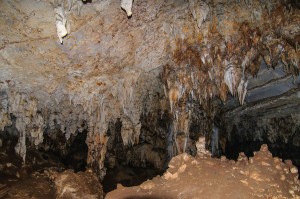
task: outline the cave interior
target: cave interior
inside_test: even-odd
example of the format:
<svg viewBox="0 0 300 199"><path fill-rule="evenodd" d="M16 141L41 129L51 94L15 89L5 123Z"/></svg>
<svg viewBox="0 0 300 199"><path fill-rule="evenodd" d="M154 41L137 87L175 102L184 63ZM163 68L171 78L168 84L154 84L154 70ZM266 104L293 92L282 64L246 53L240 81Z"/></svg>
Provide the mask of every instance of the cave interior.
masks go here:
<svg viewBox="0 0 300 199"><path fill-rule="evenodd" d="M218 165L227 164L219 168L220 175L216 179L223 178L222 173L234 172L226 167L240 168L243 174L245 165L238 163L244 160L250 169L244 176L259 183L267 179L267 184L276 188L273 192L259 185L254 189L250 181L240 180L244 185L263 198L299 198L300 140L300 3L296 0L276 0L272 1L250 0L153 0L0 0L0 198L182 198L218 198L222 195L226 198L249 198L250 191L240 191L238 195L229 188L219 192L204 188L199 185L189 185L190 192L185 191L184 185L176 191L165 184L174 182L184 184L185 176L194 174L188 168L201 165L201 172L208 173ZM253 160L269 167L283 185L276 185L276 177L263 179L259 165L254 172ZM273 163L267 163L267 159L259 158L262 153ZM160 180L165 180L161 186L161 191L157 191ZM178 173L170 172L178 166Z"/></svg>

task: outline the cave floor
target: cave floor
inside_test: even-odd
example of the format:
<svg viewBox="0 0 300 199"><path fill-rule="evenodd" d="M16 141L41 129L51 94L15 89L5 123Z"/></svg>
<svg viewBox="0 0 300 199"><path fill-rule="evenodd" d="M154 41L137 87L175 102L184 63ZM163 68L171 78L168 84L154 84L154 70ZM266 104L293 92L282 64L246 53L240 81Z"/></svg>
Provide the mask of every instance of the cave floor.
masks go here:
<svg viewBox="0 0 300 199"><path fill-rule="evenodd" d="M32 173L22 177L1 177L0 182L0 198L6 199L51 199L55 198L60 199L79 199L83 198L90 199L102 199L103 197L102 187L98 182L95 176L90 171L84 172L80 172L76 173L72 170L63 170L62 168L54 167L49 167L42 170L36 171Z"/></svg>
<svg viewBox="0 0 300 199"><path fill-rule="evenodd" d="M24 178L12 178L2 179L3 184L7 185L2 189L4 190L5 189L7 193L6 194L3 198L23 199L27 198L38 199L42 198L45 199L51 199L55 198L55 190L53 184L45 174L36 172L30 175L29 175Z"/></svg>
<svg viewBox="0 0 300 199"><path fill-rule="evenodd" d="M161 176L157 176L151 180L146 181L139 186L125 187L118 185L117 189L105 195L107 199L117 199L146 198L150 199L197 198L300 198L300 184L298 178L298 169L288 160L284 162L280 159L275 157L273 158L266 145L263 145L260 151L255 153L254 157L249 159L241 152L237 161L229 160L223 157L221 159L213 158L207 155L197 155L195 158L186 154L182 154L173 158L170 162L168 170ZM16 199L27 198L44 199L61 198L103 198L98 195L95 197L95 193L99 191L101 187L91 186L96 184L91 175L87 172L81 172L76 174L71 170L63 171L53 167L34 172L23 177L1 177L0 184L7 184L6 185L7 194L4 198L12 198ZM94 188L93 194L85 192L91 187ZM99 193L103 194L102 189Z"/></svg>
<svg viewBox="0 0 300 199"><path fill-rule="evenodd" d="M169 168L163 176L158 176L151 180L146 181L139 186L129 187L122 187L120 184L117 189L105 195L107 199L120 199L141 198L164 199L179 198L183 199L200 198L299 198L299 184L297 170L291 163L291 160L284 163L278 158L273 158L266 145L263 145L260 151L256 153L253 158L248 159L245 155L241 154L237 162L228 160L224 157L218 159L207 156L198 157L194 158L185 154L174 157L169 164Z"/></svg>

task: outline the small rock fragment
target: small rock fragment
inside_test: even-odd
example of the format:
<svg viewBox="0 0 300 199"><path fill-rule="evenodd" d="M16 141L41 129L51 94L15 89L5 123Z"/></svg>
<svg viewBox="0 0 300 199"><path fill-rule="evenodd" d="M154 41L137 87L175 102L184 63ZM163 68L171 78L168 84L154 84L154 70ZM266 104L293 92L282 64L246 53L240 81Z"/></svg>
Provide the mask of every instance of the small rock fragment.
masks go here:
<svg viewBox="0 0 300 199"><path fill-rule="evenodd" d="M187 162L188 161L190 160L190 156L186 153L184 153L183 156L183 160Z"/></svg>
<svg viewBox="0 0 300 199"><path fill-rule="evenodd" d="M282 174L280 177L280 178L283 182L286 178L285 175Z"/></svg>
<svg viewBox="0 0 300 199"><path fill-rule="evenodd" d="M293 166L294 167L290 168L290 172L294 174L297 174L298 172L298 171L297 167Z"/></svg>
<svg viewBox="0 0 300 199"><path fill-rule="evenodd" d="M284 161L286 165L290 166L289 167L293 166L292 161L289 159L288 159Z"/></svg>
<svg viewBox="0 0 300 199"><path fill-rule="evenodd" d="M263 161L260 163L264 166L270 166L270 164L264 161Z"/></svg>
<svg viewBox="0 0 300 199"><path fill-rule="evenodd" d="M240 180L241 182L247 186L248 186L248 182L245 180Z"/></svg>
<svg viewBox="0 0 300 199"><path fill-rule="evenodd" d="M282 167L280 165L276 165L275 168L278 170L282 170Z"/></svg>
<svg viewBox="0 0 300 199"><path fill-rule="evenodd" d="M221 156L221 160L222 162L226 161L226 156Z"/></svg>
<svg viewBox="0 0 300 199"><path fill-rule="evenodd" d="M148 180L147 181L141 184L140 187L143 189L148 190L153 188L154 186L155 188L155 185L152 181Z"/></svg>
<svg viewBox="0 0 300 199"><path fill-rule="evenodd" d="M254 162L252 157L250 158L249 159L249 163L253 164L253 162Z"/></svg>
<svg viewBox="0 0 300 199"><path fill-rule="evenodd" d="M273 159L275 163L280 163L282 160L280 158L276 157L273 158Z"/></svg>
<svg viewBox="0 0 300 199"><path fill-rule="evenodd" d="M171 174L171 173L167 171L164 175L164 178L167 180L171 179L175 179L178 178L178 173Z"/></svg>
<svg viewBox="0 0 300 199"><path fill-rule="evenodd" d="M183 173L185 170L187 166L185 165L187 164L184 164L181 166L180 167L178 170L179 173Z"/></svg>
<svg viewBox="0 0 300 199"><path fill-rule="evenodd" d="M194 165L198 164L198 161L197 160L193 160L191 163Z"/></svg>
<svg viewBox="0 0 300 199"><path fill-rule="evenodd" d="M255 172L250 173L250 178L252 178L254 180L259 181L263 181L263 180L260 175L260 174L254 171Z"/></svg>
<svg viewBox="0 0 300 199"><path fill-rule="evenodd" d="M260 149L260 151L267 152L268 150L268 146L265 144L263 144Z"/></svg>

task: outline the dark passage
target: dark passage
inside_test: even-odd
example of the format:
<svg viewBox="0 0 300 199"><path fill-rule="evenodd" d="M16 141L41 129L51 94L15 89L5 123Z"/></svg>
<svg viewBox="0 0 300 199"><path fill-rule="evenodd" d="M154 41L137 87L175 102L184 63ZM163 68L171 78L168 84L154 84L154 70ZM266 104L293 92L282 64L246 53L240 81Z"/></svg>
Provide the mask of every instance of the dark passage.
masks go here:
<svg viewBox="0 0 300 199"><path fill-rule="evenodd" d="M42 170L47 167L60 167L66 169L71 169L77 172L81 171L85 171L87 164L87 158L88 148L85 142L87 134L87 132L85 131L81 133L77 133L76 135L72 135L67 141L65 136L58 131L49 130L44 133L44 141L39 146L38 151L34 148L29 148L28 151L27 164L31 164L33 170Z"/></svg>
<svg viewBox="0 0 300 199"><path fill-rule="evenodd" d="M147 180L152 178L158 175L162 175L164 171L160 171L152 167L142 168L127 166L118 166L112 169L108 169L106 174L102 182L104 192L107 193L117 188L117 184L121 184L123 186L127 187L132 186L136 186L142 183Z"/></svg>
<svg viewBox="0 0 300 199"><path fill-rule="evenodd" d="M87 132L85 131L81 133L80 133L76 136L72 142L69 147L69 151L64 160L63 161L63 162L67 169L68 168L72 169L76 172L81 171L85 171L87 164L87 158L88 148L85 142L87 136Z"/></svg>
<svg viewBox="0 0 300 199"><path fill-rule="evenodd" d="M242 141L236 140L233 142L227 142L226 146L225 155L228 159L238 160L237 159L238 157L240 152L244 152L247 157L253 157L255 151L259 151L260 148L262 144L267 144L268 146L269 151L272 153L273 157L278 157L282 159L283 161L288 159L292 160L293 164L298 167L299 170L300 168L300 147L295 146L292 142L291 143L292 139L293 138L289 139L288 143L285 143L281 140L277 140L276 142L272 143L267 140L268 139L261 141ZM300 180L300 175L299 178Z"/></svg>

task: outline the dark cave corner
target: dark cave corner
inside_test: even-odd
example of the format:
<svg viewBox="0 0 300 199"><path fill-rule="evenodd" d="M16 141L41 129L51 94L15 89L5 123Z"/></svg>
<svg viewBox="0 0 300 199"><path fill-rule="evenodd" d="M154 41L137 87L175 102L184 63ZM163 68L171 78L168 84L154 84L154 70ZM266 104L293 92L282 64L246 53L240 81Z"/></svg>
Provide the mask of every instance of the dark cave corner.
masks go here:
<svg viewBox="0 0 300 199"><path fill-rule="evenodd" d="M87 131L83 131L83 132L78 134L73 141L70 146L70 148L69 152L65 158L63 162L67 169L72 169L76 172L81 171L85 171L86 169L87 163L87 159L88 147L86 143Z"/></svg>
<svg viewBox="0 0 300 199"><path fill-rule="evenodd" d="M244 152L247 157L253 157L255 152L259 151L260 147L264 144L267 144L269 150L272 154L273 157L281 158L283 162L286 160L291 160L294 165L300 170L300 134L299 127L286 139L280 139L278 136L276 140L272 140L266 135L264 135L259 139L252 137L247 137L247 135L239 134L236 125L234 125L230 137L232 138L226 140L226 144L225 151L224 155L229 159L237 161L240 152ZM300 179L300 175L298 175L299 180Z"/></svg>
<svg viewBox="0 0 300 199"><path fill-rule="evenodd" d="M121 134L122 123L119 118L116 123L110 123L107 134L110 138L107 145L107 150L105 162L105 167L107 168L105 178L102 180L103 190L105 194L117 188L117 184L127 187L140 185L142 183L147 180L163 174L167 168L168 160L170 159L167 154L167 146L168 144L166 136L168 131L168 125L171 121L166 113L159 117L156 117L156 114L152 115L150 114L141 117L142 126L138 144L131 146L124 146ZM156 112L159 116L160 111Z"/></svg>
<svg viewBox="0 0 300 199"><path fill-rule="evenodd" d="M85 142L87 134L86 130L80 133L78 131L67 140L64 134L57 128L52 130L48 128L45 129L43 135L43 142L36 146L32 143L30 139L26 138L26 146L27 150L26 155L26 162L23 164L22 158L15 153L15 147L18 141L19 133L15 125L15 118L12 114L12 125L5 127L3 131L0 134L0 176L5 177L13 177L22 178L36 171L42 172L47 168L54 167L61 171L71 169L75 172L84 171L86 170L88 148Z"/></svg>
<svg viewBox="0 0 300 199"><path fill-rule="evenodd" d="M29 148L28 151L27 164L32 164L31 168L38 169L42 169L46 167L60 167L64 170L67 169L71 169L75 172L84 171L86 170L87 162L87 158L88 148L85 142L87 134L86 130L72 134L67 141L65 137L59 130L53 130L47 129L44 134L44 138L43 142L39 145L37 150L34 148Z"/></svg>

